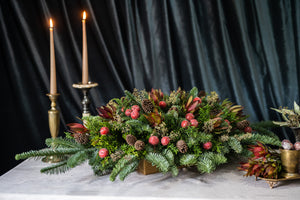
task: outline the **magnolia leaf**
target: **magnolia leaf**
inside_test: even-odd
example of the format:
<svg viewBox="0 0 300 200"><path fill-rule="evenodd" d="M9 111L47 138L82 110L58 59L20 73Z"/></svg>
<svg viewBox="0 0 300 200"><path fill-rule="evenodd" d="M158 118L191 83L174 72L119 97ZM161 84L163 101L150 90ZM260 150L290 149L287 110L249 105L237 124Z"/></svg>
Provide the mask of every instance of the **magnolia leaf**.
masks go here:
<svg viewBox="0 0 300 200"><path fill-rule="evenodd" d="M288 122L280 122L272 121L275 125L284 126L288 126Z"/></svg>
<svg viewBox="0 0 300 200"><path fill-rule="evenodd" d="M299 116L300 114L300 108L298 104L294 101L294 110Z"/></svg>

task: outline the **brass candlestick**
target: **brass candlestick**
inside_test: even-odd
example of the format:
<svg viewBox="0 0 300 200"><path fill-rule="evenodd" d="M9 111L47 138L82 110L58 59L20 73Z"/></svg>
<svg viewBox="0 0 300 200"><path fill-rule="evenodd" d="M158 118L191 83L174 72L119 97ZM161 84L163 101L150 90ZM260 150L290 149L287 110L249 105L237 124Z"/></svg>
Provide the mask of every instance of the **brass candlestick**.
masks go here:
<svg viewBox="0 0 300 200"><path fill-rule="evenodd" d="M89 82L86 84L85 84L80 83L76 84L71 85L75 88L82 90L83 94L83 98L81 102L82 104L82 117L89 116L90 116L89 105L90 105L90 101L88 95L89 90L94 87L97 87L98 85L98 83Z"/></svg>
<svg viewBox="0 0 300 200"><path fill-rule="evenodd" d="M51 107L49 111L48 109L48 118L50 133L52 138L54 139L58 136L59 132L60 120L60 114L59 110L57 110L56 106L56 102L59 95L58 93L54 94L47 94L51 102ZM61 157L55 156L47 156L42 159L43 162L52 163L54 163L59 162L63 160Z"/></svg>

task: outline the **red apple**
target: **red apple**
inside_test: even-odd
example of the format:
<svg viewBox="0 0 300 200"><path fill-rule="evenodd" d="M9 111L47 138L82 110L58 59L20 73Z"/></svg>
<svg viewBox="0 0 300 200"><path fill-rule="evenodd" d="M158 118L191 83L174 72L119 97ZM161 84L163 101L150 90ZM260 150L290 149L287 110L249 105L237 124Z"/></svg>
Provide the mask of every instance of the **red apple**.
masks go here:
<svg viewBox="0 0 300 200"><path fill-rule="evenodd" d="M162 109L166 107L167 105L165 101L161 101L160 100L159 105Z"/></svg>
<svg viewBox="0 0 300 200"><path fill-rule="evenodd" d="M131 107L132 111L136 111L135 110L139 112L140 111L140 107L138 105L134 105Z"/></svg>
<svg viewBox="0 0 300 200"><path fill-rule="evenodd" d="M154 146L156 146L159 142L159 138L156 136L151 136L149 139L149 143Z"/></svg>
<svg viewBox="0 0 300 200"><path fill-rule="evenodd" d="M194 119L194 115L191 113L187 113L185 117L186 119L190 121L192 119Z"/></svg>
<svg viewBox="0 0 300 200"><path fill-rule="evenodd" d="M190 123L188 122L190 121L184 120L181 122L181 127L184 128L188 127Z"/></svg>
<svg viewBox="0 0 300 200"><path fill-rule="evenodd" d="M131 109L126 109L125 114L125 115L129 117L130 115L131 117Z"/></svg>
<svg viewBox="0 0 300 200"><path fill-rule="evenodd" d="M101 158L105 158L108 154L108 150L105 148L103 148L99 150L99 155Z"/></svg>
<svg viewBox="0 0 300 200"><path fill-rule="evenodd" d="M168 136L164 136L161 140L161 144L164 146L168 145L170 141L170 138Z"/></svg>
<svg viewBox="0 0 300 200"><path fill-rule="evenodd" d="M190 121L190 125L194 127L197 127L198 125L198 121L195 119L191 119Z"/></svg>
<svg viewBox="0 0 300 200"><path fill-rule="evenodd" d="M133 119L137 119L139 116L139 112L137 110L133 110L131 113L131 118Z"/></svg>
<svg viewBox="0 0 300 200"><path fill-rule="evenodd" d="M210 141L205 143L204 142L203 147L204 149L208 150L212 148L212 143Z"/></svg>
<svg viewBox="0 0 300 200"><path fill-rule="evenodd" d="M244 130L245 133L251 133L252 132L252 128L250 127L246 127Z"/></svg>
<svg viewBox="0 0 300 200"><path fill-rule="evenodd" d="M109 128L107 127L102 127L100 130L100 134L103 135L107 135L109 132Z"/></svg>

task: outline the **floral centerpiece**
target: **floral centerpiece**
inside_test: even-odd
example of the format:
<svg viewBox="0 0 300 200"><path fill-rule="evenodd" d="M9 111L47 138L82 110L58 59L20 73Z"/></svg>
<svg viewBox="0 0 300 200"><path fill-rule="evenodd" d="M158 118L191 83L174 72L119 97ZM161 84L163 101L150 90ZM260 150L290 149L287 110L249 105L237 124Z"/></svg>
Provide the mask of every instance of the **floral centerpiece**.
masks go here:
<svg viewBox="0 0 300 200"><path fill-rule="evenodd" d="M259 141L269 144L280 146L281 144L278 138L273 132L269 131L267 123L259 123L250 125L241 105L235 105L227 99L221 101L216 92L206 93L195 88L185 91L179 88L168 95L157 89L153 89L149 92L135 89L133 92L125 91L125 96L111 100L107 105L97 108L98 116L83 117L82 123L74 123L68 124L69 128L65 138L46 139L46 144L51 148L43 150L31 151L16 155L16 159L25 159L31 157L38 158L51 155L60 156L67 156L66 160L42 169L41 172L48 173L55 173L64 172L87 161L97 175L110 174L110 180L114 181L118 175L122 181L129 174L136 170L141 161L146 160L158 168L161 173L171 172L175 177L179 173L178 168L183 167L195 166L200 173L211 173L220 165L227 162L230 155L238 154L248 156L251 152L247 150L247 145L254 144Z"/></svg>

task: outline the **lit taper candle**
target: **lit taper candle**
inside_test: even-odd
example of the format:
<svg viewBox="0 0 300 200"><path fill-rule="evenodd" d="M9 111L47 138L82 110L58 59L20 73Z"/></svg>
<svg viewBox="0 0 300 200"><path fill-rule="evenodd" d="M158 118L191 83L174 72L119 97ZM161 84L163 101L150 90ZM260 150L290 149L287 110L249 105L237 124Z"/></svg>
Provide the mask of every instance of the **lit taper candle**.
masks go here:
<svg viewBox="0 0 300 200"><path fill-rule="evenodd" d="M88 57L87 46L86 29L86 13L84 10L83 14L82 23L82 40L83 44L82 49L82 84L87 84L88 82Z"/></svg>
<svg viewBox="0 0 300 200"><path fill-rule="evenodd" d="M53 22L51 18L50 19L50 51L50 94L55 94L57 93L56 76L56 72L55 55L54 46L53 29Z"/></svg>

